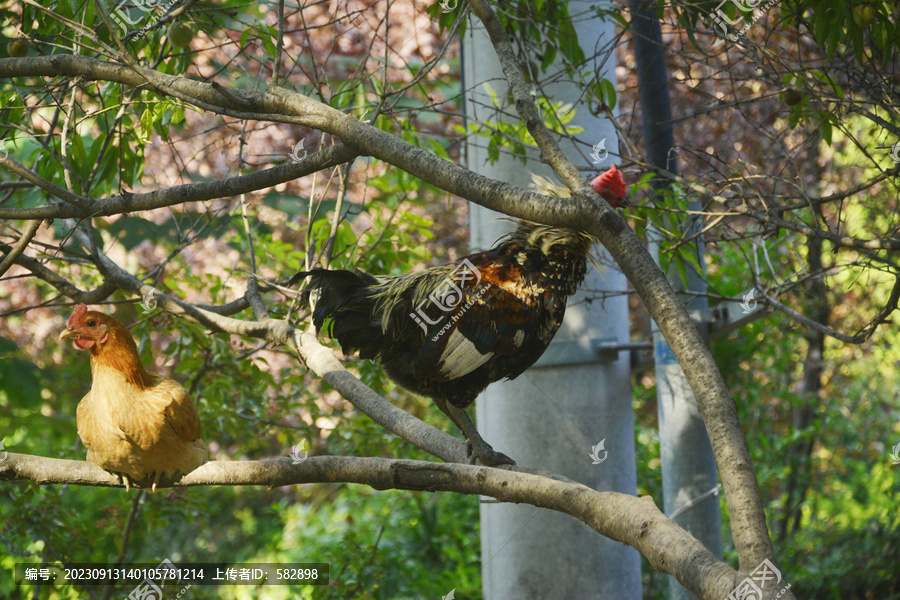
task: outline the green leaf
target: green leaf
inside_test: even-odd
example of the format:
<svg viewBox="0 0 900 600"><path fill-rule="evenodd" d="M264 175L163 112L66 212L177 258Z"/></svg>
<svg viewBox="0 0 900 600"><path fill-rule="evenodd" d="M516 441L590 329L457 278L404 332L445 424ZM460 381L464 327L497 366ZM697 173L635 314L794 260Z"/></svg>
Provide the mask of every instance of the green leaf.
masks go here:
<svg viewBox="0 0 900 600"><path fill-rule="evenodd" d="M832 139L833 129L831 123L826 119L821 122L819 129L823 140L830 146L832 143Z"/></svg>
<svg viewBox="0 0 900 600"><path fill-rule="evenodd" d="M546 72L557 56L557 52L555 47L551 46L545 46L545 47L540 67L543 72Z"/></svg>
<svg viewBox="0 0 900 600"><path fill-rule="evenodd" d="M585 59L584 53L578 41L577 34L573 26L571 18L567 14L567 18L560 23L558 40L561 51L571 64L576 65L581 64Z"/></svg>
<svg viewBox="0 0 900 600"><path fill-rule="evenodd" d="M609 79L601 79L599 83L600 87L600 98L603 103L611 109L615 108L617 101L617 95L615 86Z"/></svg>

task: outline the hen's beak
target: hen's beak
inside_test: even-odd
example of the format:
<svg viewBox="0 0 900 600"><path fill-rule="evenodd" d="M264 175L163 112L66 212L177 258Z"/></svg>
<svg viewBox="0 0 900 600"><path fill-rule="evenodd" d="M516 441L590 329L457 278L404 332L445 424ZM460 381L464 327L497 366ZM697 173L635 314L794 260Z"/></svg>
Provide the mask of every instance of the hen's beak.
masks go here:
<svg viewBox="0 0 900 600"><path fill-rule="evenodd" d="M78 336L74 328L67 328L61 332L58 339L61 341L67 338L74 337Z"/></svg>

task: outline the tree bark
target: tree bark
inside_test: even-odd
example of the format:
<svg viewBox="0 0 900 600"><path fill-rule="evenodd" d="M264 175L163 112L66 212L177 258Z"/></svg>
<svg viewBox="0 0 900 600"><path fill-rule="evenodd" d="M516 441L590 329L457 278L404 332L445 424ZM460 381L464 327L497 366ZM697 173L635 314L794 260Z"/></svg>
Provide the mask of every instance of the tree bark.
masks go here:
<svg viewBox="0 0 900 600"><path fill-rule="evenodd" d="M614 492L598 492L580 484L552 479L544 476L488 467L378 458L315 456L296 464L289 457L268 461L208 462L174 482L162 482L156 487L222 485L237 486L252 485L272 488L292 484L346 482L367 485L377 490L394 489L435 492L442 491L493 497L502 502L525 503L566 513L580 520L599 533L634 547L644 555L656 569L675 574L683 584L704 600L723 600L731 591L738 574L707 551L703 545L665 517L649 497L639 498ZM118 478L91 463L10 453L0 464L0 481L30 480L43 485L64 484L123 487Z"/></svg>

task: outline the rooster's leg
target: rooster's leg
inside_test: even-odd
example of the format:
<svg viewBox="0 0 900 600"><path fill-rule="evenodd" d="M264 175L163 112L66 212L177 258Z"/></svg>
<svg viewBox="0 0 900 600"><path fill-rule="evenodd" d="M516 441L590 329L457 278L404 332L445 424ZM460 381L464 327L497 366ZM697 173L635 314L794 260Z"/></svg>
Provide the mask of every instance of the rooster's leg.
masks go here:
<svg viewBox="0 0 900 600"><path fill-rule="evenodd" d="M474 464L477 458L484 466L491 466L507 464L516 465L515 461L503 454L494 450L481 436L470 419L465 409L456 406L449 402L435 401L438 406L460 430L467 439L467 454L470 458L470 464Z"/></svg>

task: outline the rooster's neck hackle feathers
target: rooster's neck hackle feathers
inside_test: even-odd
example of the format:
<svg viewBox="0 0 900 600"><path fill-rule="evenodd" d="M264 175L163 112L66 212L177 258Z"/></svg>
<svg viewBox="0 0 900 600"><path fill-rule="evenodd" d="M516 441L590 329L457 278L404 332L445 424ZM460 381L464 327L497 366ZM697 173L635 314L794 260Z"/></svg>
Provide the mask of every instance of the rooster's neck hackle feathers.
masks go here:
<svg viewBox="0 0 900 600"><path fill-rule="evenodd" d="M553 262L557 262L561 259L566 260L584 260L589 253L594 239L588 234L574 230L524 222L520 226L510 237L510 241L519 241L529 247L537 250Z"/></svg>
<svg viewBox="0 0 900 600"><path fill-rule="evenodd" d="M621 171L617 170L616 166L612 165L609 170L597 176L591 183L591 187L607 201L613 209L626 203L627 188ZM531 176L532 180L531 187L541 194L563 198L571 198L571 192L567 187L542 176L532 173Z"/></svg>
<svg viewBox="0 0 900 600"><path fill-rule="evenodd" d="M585 233L573 230L532 224L524 224L512 235L511 240L521 238L526 250L523 257L521 252L516 259L523 269L534 272L535 268L548 278L548 283L554 293L559 293L569 296L575 293L578 287L585 279L587 272L586 260L590 253L594 239ZM529 258L529 252L543 258L537 268Z"/></svg>
<svg viewBox="0 0 900 600"><path fill-rule="evenodd" d="M536 191L542 194L562 198L571 198L571 193L567 186L556 183L549 179L535 173L531 173L532 184L529 185Z"/></svg>

